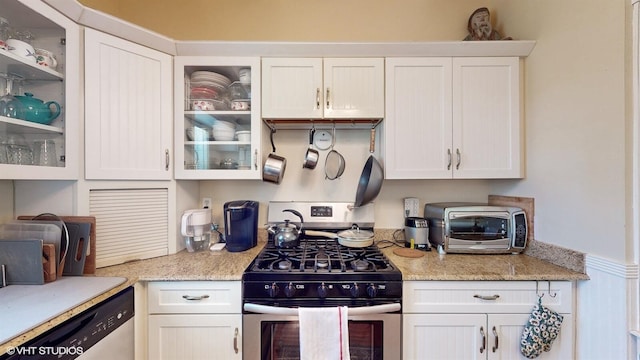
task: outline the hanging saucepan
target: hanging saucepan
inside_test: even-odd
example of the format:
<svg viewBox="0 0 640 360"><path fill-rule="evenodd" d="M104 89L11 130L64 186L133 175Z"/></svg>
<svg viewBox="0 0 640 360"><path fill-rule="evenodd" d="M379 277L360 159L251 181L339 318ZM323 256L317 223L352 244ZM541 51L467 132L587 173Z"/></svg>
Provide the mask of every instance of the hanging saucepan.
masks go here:
<svg viewBox="0 0 640 360"><path fill-rule="evenodd" d="M334 239L337 239L339 244L345 246L359 248L371 246L373 244L374 234L372 231L365 230L361 230L358 226L354 224L351 229L341 231L337 233L311 230L305 230L305 236L322 236Z"/></svg>
<svg viewBox="0 0 640 360"><path fill-rule="evenodd" d="M286 167L286 159L282 157L275 154L276 148L274 144L273 135L276 131L275 128L271 128L270 138L273 152L269 154L265 162L263 169L263 181L279 184L283 178Z"/></svg>
<svg viewBox="0 0 640 360"><path fill-rule="evenodd" d="M354 207L358 207L366 205L375 199L379 193L381 189L384 176L382 167L373 155L375 148L375 127L372 126L370 138L370 152L371 154L367 160L364 167L359 180Z"/></svg>
<svg viewBox="0 0 640 360"><path fill-rule="evenodd" d="M336 133L335 130L335 123L333 126L333 133L332 138L331 149L328 153L325 160L325 173L326 179L333 180L339 178L343 173L345 169L346 164L343 156L338 152L334 149Z"/></svg>
<svg viewBox="0 0 640 360"><path fill-rule="evenodd" d="M313 144L315 131L315 128L311 128L309 135L309 146L306 152L303 165L303 168L311 169L315 169L319 158L319 152L313 148Z"/></svg>

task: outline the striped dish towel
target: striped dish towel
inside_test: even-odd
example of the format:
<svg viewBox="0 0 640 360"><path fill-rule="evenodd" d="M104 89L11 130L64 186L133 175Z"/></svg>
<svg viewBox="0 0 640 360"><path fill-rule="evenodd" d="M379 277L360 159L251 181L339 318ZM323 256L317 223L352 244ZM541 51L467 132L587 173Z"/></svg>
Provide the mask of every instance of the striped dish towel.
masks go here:
<svg viewBox="0 0 640 360"><path fill-rule="evenodd" d="M343 306L339 307L317 308L298 308L299 320L300 352L300 360L350 360L349 348L348 319L348 307Z"/></svg>

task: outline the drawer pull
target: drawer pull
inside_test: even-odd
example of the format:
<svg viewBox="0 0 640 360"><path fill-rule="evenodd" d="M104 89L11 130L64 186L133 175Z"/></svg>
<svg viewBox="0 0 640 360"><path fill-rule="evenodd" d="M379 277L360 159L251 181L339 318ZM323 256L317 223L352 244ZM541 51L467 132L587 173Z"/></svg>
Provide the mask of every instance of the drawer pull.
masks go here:
<svg viewBox="0 0 640 360"><path fill-rule="evenodd" d="M476 294L472 296L475 298L477 298L483 300L488 300L492 301L497 300L500 296L497 294L490 296L480 295Z"/></svg>
<svg viewBox="0 0 640 360"><path fill-rule="evenodd" d="M480 332L482 336L482 341L480 349L480 353L482 354L486 348L487 343L486 340L486 335L484 331L484 329L481 325L480 330Z"/></svg>
<svg viewBox="0 0 640 360"><path fill-rule="evenodd" d="M182 297L187 300L192 301L196 301L203 300L209 298L209 295L194 296L188 295L183 295Z"/></svg>

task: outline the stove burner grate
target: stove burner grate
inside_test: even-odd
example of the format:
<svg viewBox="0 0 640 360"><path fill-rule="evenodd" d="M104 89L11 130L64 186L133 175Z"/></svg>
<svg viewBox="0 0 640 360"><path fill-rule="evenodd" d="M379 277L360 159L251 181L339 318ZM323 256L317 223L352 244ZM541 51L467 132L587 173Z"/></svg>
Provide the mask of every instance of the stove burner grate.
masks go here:
<svg viewBox="0 0 640 360"><path fill-rule="evenodd" d="M372 272L394 270L393 266L375 245L362 248L352 248L341 245L334 239L309 239L301 241L299 246L290 248L278 248L270 241L255 260L250 270L258 272Z"/></svg>

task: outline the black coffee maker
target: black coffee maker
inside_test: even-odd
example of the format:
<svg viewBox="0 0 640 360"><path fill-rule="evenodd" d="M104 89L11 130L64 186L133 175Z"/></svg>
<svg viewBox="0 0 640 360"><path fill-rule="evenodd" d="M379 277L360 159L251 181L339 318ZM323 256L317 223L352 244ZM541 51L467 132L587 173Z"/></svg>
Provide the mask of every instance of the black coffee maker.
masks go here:
<svg viewBox="0 0 640 360"><path fill-rule="evenodd" d="M258 214L259 204L257 201L245 200L226 202L224 205L224 232L227 252L239 252L247 250L257 245Z"/></svg>

